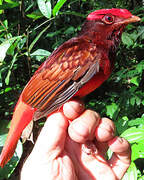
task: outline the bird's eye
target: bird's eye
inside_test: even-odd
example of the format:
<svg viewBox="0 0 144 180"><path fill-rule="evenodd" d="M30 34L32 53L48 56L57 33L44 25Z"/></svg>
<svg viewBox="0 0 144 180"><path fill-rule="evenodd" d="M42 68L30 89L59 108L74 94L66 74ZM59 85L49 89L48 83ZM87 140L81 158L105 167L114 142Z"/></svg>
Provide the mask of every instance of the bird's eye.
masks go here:
<svg viewBox="0 0 144 180"><path fill-rule="evenodd" d="M105 15L102 20L103 20L104 23L108 24L112 24L114 21L114 16L110 15Z"/></svg>

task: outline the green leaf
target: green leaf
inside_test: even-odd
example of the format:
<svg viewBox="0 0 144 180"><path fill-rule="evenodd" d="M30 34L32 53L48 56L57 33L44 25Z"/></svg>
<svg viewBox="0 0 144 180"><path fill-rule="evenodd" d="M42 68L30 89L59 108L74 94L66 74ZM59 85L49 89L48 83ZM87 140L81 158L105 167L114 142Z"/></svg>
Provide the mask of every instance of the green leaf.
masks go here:
<svg viewBox="0 0 144 180"><path fill-rule="evenodd" d="M50 18L51 16L51 1L49 0L37 0L38 6L41 12L45 17Z"/></svg>
<svg viewBox="0 0 144 180"><path fill-rule="evenodd" d="M125 131L121 134L121 137L123 137L129 141L130 143L134 143L142 141L144 142L144 128L139 128L133 127L131 128L130 128Z"/></svg>
<svg viewBox="0 0 144 180"><path fill-rule="evenodd" d="M6 2L11 4L15 4L17 2L10 0L3 0Z"/></svg>
<svg viewBox="0 0 144 180"><path fill-rule="evenodd" d="M49 51L42 49L38 49L32 53L31 56L49 56L51 53Z"/></svg>
<svg viewBox="0 0 144 180"><path fill-rule="evenodd" d="M75 28L72 26L71 26L63 32L65 33L63 34L73 34L71 33L75 32Z"/></svg>
<svg viewBox="0 0 144 180"><path fill-rule="evenodd" d="M136 96L136 103L138 107L141 103L142 102L140 97Z"/></svg>
<svg viewBox="0 0 144 180"><path fill-rule="evenodd" d="M32 19L36 20L44 16L42 14L39 10L35 10L37 11L33 11L31 14L27 14L26 16Z"/></svg>
<svg viewBox="0 0 144 180"><path fill-rule="evenodd" d="M122 179L123 180L137 180L137 170L136 165L132 162L127 172Z"/></svg>
<svg viewBox="0 0 144 180"><path fill-rule="evenodd" d="M3 3L3 0L0 0L0 5L4 4ZM3 12L3 10L0 10L0 14L4 13Z"/></svg>
<svg viewBox="0 0 144 180"><path fill-rule="evenodd" d="M120 134L124 132L128 127L128 119L125 115L124 117L119 117L115 123L116 123L116 127L118 127L117 130L118 134Z"/></svg>
<svg viewBox="0 0 144 180"><path fill-rule="evenodd" d="M4 91L6 93L12 90L12 88L11 87L7 87Z"/></svg>
<svg viewBox="0 0 144 180"><path fill-rule="evenodd" d="M129 121L128 117L127 116L123 116L122 119L127 122Z"/></svg>
<svg viewBox="0 0 144 180"><path fill-rule="evenodd" d="M124 32L122 34L122 40L123 44L127 45L129 47L133 45L134 43L132 39L130 37L128 33Z"/></svg>
<svg viewBox="0 0 144 180"><path fill-rule="evenodd" d="M144 69L144 60L142 60L138 65L137 63L136 70L137 71L139 72L137 73L142 73Z"/></svg>
<svg viewBox="0 0 144 180"><path fill-rule="evenodd" d="M111 149L109 148L107 152L107 154L108 160L112 157L113 153Z"/></svg>
<svg viewBox="0 0 144 180"><path fill-rule="evenodd" d="M112 105L107 105L106 107L107 111L107 115L111 117L109 118L113 118L115 114L118 109L118 105L115 103L110 104Z"/></svg>
<svg viewBox="0 0 144 180"><path fill-rule="evenodd" d="M16 39L14 43L10 46L7 52L7 55L9 55L13 56L15 52L15 48L17 47L18 43L21 39L17 38L19 39Z"/></svg>
<svg viewBox="0 0 144 180"><path fill-rule="evenodd" d="M7 19L3 21L3 23L6 29L7 28L8 30L8 20Z"/></svg>
<svg viewBox="0 0 144 180"><path fill-rule="evenodd" d="M2 3L4 4L0 5L0 9L3 10L14 8L19 6L21 4L18 2L9 0L5 0L6 2L7 3Z"/></svg>
<svg viewBox="0 0 144 180"><path fill-rule="evenodd" d="M144 126L144 117L140 117L142 118L137 118L133 120L129 120L128 123L129 126L134 126L143 124Z"/></svg>
<svg viewBox="0 0 144 180"><path fill-rule="evenodd" d="M24 36L23 39L22 37L18 43L17 47L18 49L22 50L22 49L24 46L27 40L27 37Z"/></svg>
<svg viewBox="0 0 144 180"><path fill-rule="evenodd" d="M139 158L144 158L144 146L142 141L141 143L133 144L131 147L132 153L131 160L134 161Z"/></svg>
<svg viewBox="0 0 144 180"><path fill-rule="evenodd" d="M5 166L4 168L0 168L0 180L3 180L5 178L7 179L12 174L20 159L22 154L22 143L19 141L13 157L12 158ZM0 153L2 149L2 148L4 145L4 143L6 139L8 131L9 121L3 120L0 124L1 124L0 129Z"/></svg>
<svg viewBox="0 0 144 180"><path fill-rule="evenodd" d="M2 63L6 55L6 53L9 48L14 42L16 39L21 38L21 36L17 36L12 38L11 38L7 40L0 44L0 65Z"/></svg>
<svg viewBox="0 0 144 180"><path fill-rule="evenodd" d="M51 38L60 34L60 32L61 34L63 30L64 32L64 28L61 29L54 32L51 32L46 35L46 37L50 37Z"/></svg>
<svg viewBox="0 0 144 180"><path fill-rule="evenodd" d="M48 57L51 53L50 52L43 49L39 49L35 51L31 54L29 54L37 59L35 60L41 61L41 59L45 58L43 57Z"/></svg>
<svg viewBox="0 0 144 180"><path fill-rule="evenodd" d="M130 103L133 107L135 104L136 100L134 96L133 95L130 99Z"/></svg>
<svg viewBox="0 0 144 180"><path fill-rule="evenodd" d="M133 77L130 81L131 83L137 86L139 86L139 78L140 77L137 76Z"/></svg>
<svg viewBox="0 0 144 180"><path fill-rule="evenodd" d="M63 5L67 0L59 0L55 6L54 5L53 12L53 16L56 16Z"/></svg>

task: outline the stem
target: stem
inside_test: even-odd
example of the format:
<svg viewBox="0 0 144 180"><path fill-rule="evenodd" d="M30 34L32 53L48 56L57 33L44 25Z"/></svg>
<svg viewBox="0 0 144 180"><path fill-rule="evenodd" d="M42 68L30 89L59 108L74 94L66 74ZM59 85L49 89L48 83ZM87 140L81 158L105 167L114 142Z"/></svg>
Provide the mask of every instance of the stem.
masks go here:
<svg viewBox="0 0 144 180"><path fill-rule="evenodd" d="M56 18L54 17L51 18L42 23L38 26L33 29L36 30L48 22L49 22L54 19ZM31 31L29 31L29 34L33 32ZM29 27L25 30L28 31L28 28L31 28Z"/></svg>
<svg viewBox="0 0 144 180"><path fill-rule="evenodd" d="M66 12L61 12L58 14L63 15L64 14L65 16L65 14L77 16L85 18L86 16L86 15L79 13L78 13L74 11L64 11Z"/></svg>

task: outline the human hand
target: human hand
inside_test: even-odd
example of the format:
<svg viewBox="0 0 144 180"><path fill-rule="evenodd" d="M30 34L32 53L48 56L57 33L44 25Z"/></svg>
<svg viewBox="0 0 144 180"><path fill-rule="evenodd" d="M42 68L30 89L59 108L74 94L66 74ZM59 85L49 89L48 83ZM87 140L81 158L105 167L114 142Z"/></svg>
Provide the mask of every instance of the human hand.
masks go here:
<svg viewBox="0 0 144 180"><path fill-rule="evenodd" d="M130 156L131 156L129 143L125 139L117 137L114 137L114 130L115 128L113 122L107 118L100 118L99 114L91 110L84 110L84 104L79 100L72 100L64 104L62 111L51 114L48 118L40 134L34 147L32 152L26 161L22 169L21 176L21 180L27 180L31 179L40 180L40 179L45 180L92 180L96 179L99 180L103 180L107 179L114 180L121 179L130 165ZM112 149L113 154L112 158L108 162L105 158L106 153L108 148Z"/></svg>

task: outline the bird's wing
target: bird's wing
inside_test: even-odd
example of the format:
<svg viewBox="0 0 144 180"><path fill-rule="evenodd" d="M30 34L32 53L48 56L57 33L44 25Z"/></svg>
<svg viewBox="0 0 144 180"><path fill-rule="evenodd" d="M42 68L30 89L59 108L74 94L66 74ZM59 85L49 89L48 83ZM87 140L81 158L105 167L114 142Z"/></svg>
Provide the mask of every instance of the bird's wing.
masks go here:
<svg viewBox="0 0 144 180"><path fill-rule="evenodd" d="M99 53L98 53L94 44L90 43L88 39L84 40L79 40L75 38L68 41L61 46L55 51L53 53L41 66L36 72L27 85L22 93L22 97L23 101L35 108L37 108L35 115L35 119L37 119L47 115L51 112L55 110L59 107L69 99L87 82L93 77L95 73L99 71L99 62L101 58Z"/></svg>

